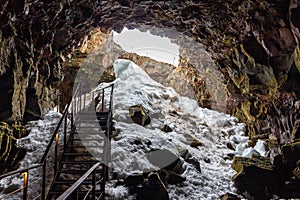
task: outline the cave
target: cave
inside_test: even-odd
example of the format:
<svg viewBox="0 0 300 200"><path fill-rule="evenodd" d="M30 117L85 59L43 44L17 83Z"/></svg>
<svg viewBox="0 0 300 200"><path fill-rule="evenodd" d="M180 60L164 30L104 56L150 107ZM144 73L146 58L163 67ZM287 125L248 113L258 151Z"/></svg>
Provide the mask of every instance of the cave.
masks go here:
<svg viewBox="0 0 300 200"><path fill-rule="evenodd" d="M140 66L156 81L167 87L173 87L178 94L189 97L197 101L198 106L229 114L235 117L246 126L246 135L254 146L259 140L264 140L268 149L268 156L275 167L276 181L282 184L281 177L292 185L285 184L283 191L260 194L269 197L274 194L284 198L294 197L289 191L295 184L299 189L299 161L293 157L299 151L299 84L300 76L299 23L300 3L296 1L215 1L139 1L135 0L93 1L87 0L54 2L46 0L31 1L17 0L9 0L0 4L0 46L1 50L0 71L0 89L1 94L0 121L25 125L30 121L42 119L55 105L62 112L72 97L74 82L82 82L83 93L90 91L100 83L114 80L113 64L116 59L128 59ZM167 38L179 47L178 64L167 64L129 50L125 51L113 39L113 35L119 35L125 28L129 31L138 30L142 33L149 33L154 36ZM237 159L233 161L250 174L256 171L248 166L246 161ZM236 183L239 193L247 198L247 191L252 191L251 184L243 187ZM279 172L286 167L291 172L287 177ZM248 162L256 164L261 162L254 159ZM245 181L239 174L235 180ZM239 167L234 167L240 174Z"/></svg>

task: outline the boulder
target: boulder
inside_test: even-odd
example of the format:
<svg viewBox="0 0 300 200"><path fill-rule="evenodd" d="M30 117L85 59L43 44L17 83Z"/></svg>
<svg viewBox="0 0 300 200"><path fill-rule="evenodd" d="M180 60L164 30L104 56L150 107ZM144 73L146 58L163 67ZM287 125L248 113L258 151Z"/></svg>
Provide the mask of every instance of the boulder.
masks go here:
<svg viewBox="0 0 300 200"><path fill-rule="evenodd" d="M161 169L172 171L179 174L183 173L184 169L183 168L183 161L176 155L170 151L166 149L162 149L149 153L148 158L148 159L150 162L152 164L159 167Z"/></svg>
<svg viewBox="0 0 300 200"><path fill-rule="evenodd" d="M21 186L18 184L13 183L9 185L3 190L3 194L9 194L19 189L20 189Z"/></svg>
<svg viewBox="0 0 300 200"><path fill-rule="evenodd" d="M220 199L223 200L240 200L240 198L235 195L230 193L226 193L226 194L220 196Z"/></svg>
<svg viewBox="0 0 300 200"><path fill-rule="evenodd" d="M290 163L288 162L296 163L299 159L300 161L300 141L298 142L296 142L284 145L282 147L283 163Z"/></svg>
<svg viewBox="0 0 300 200"><path fill-rule="evenodd" d="M296 179L300 180L300 160L299 160L296 165L295 169L293 170L293 174Z"/></svg>
<svg viewBox="0 0 300 200"><path fill-rule="evenodd" d="M199 173L203 173L201 171L200 162L195 158L191 155L187 149L184 149L183 151L182 149L181 156L184 160L186 162L193 165L198 171Z"/></svg>
<svg viewBox="0 0 300 200"><path fill-rule="evenodd" d="M125 178L125 186L129 187L132 186L137 186L141 184L144 184L145 180L144 175L142 174L132 174L134 175L130 175Z"/></svg>
<svg viewBox="0 0 300 200"><path fill-rule="evenodd" d="M197 138L193 138L193 139L190 144L191 147L196 148L200 146L203 146L203 143L199 140Z"/></svg>
<svg viewBox="0 0 300 200"><path fill-rule="evenodd" d="M149 110L145 109L141 104L137 104L139 105L130 106L129 110L129 114L131 118L135 123L140 125L145 126L151 123L151 119L149 115Z"/></svg>
<svg viewBox="0 0 300 200"><path fill-rule="evenodd" d="M246 198L263 199L267 199L271 198L273 194L279 194L282 192L283 184L284 184L282 179L272 165L269 158L261 157L262 156L253 155L252 158L238 157L234 157L232 165L233 169L238 173L233 176L233 179L235 186L241 194L242 193Z"/></svg>
<svg viewBox="0 0 300 200"><path fill-rule="evenodd" d="M169 195L165 186L161 180L161 179L158 173L150 173L148 177L148 183L143 186L140 191L137 195L137 200L170 200Z"/></svg>
<svg viewBox="0 0 300 200"><path fill-rule="evenodd" d="M5 172L6 169L14 169L18 164L21 159L23 159L26 153L26 151L18 146L17 144L17 140L13 137L10 135L0 132L0 172Z"/></svg>
<svg viewBox="0 0 300 200"><path fill-rule="evenodd" d="M173 185L179 184L187 180L186 179L186 178L172 171L169 171L169 172L166 177L167 183Z"/></svg>
<svg viewBox="0 0 300 200"><path fill-rule="evenodd" d="M145 184L146 180L146 176L145 178L144 174L132 174L134 175L130 175L126 177L124 183L125 181L125 186L127 186L129 190L129 192L130 194L134 194L139 193L142 187Z"/></svg>
<svg viewBox="0 0 300 200"><path fill-rule="evenodd" d="M29 131L25 126L17 124L13 124L12 126L13 132L13 136L17 139L19 139L25 137L29 134Z"/></svg>
<svg viewBox="0 0 300 200"><path fill-rule="evenodd" d="M286 181L285 184L284 190L282 195L281 198L288 199L295 199L293 198L298 199L300 196L300 180L288 180L290 181Z"/></svg>
<svg viewBox="0 0 300 200"><path fill-rule="evenodd" d="M202 173L200 163L198 160L193 157L189 157L191 158L188 158L185 160L186 162L191 164L196 168L199 173Z"/></svg>
<svg viewBox="0 0 300 200"><path fill-rule="evenodd" d="M296 120L294 125L292 133L292 137L294 140L299 139L300 139L300 119L299 119L297 120Z"/></svg>
<svg viewBox="0 0 300 200"><path fill-rule="evenodd" d="M0 132L13 137L17 139L24 137L26 137L29 133L29 132L25 126L17 124L12 124L11 126L7 123L2 121L1 123L0 121Z"/></svg>
<svg viewBox="0 0 300 200"><path fill-rule="evenodd" d="M169 125L165 124L161 129L162 131L167 132L165 133L172 132L173 131L171 127Z"/></svg>

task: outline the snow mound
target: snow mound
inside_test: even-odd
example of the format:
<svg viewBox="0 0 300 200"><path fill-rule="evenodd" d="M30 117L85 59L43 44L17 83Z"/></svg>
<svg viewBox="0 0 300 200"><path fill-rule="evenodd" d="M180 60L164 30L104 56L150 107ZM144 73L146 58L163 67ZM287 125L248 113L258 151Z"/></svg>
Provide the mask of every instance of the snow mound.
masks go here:
<svg viewBox="0 0 300 200"><path fill-rule="evenodd" d="M236 118L226 114L198 107L197 101L189 98L178 95L173 88L165 87L151 79L141 68L129 60L119 59L114 62L114 68L116 76L114 91L114 116L115 120L116 134L112 140L112 161L111 166L113 170L118 176L123 178L127 175L157 170L158 166L153 166L149 161L147 157L149 153L161 149L166 149L172 152L179 157L181 150L188 150L193 157L200 162L202 174L192 164L186 163L184 175L188 179L181 185L169 185L168 189L171 199L218 199L220 195L228 192L235 193L231 178L235 173L231 167L231 161L228 155L233 154L242 155L247 146L238 144L244 144L249 140L245 135L245 125L239 122ZM129 107L136 104L141 104L151 111L150 114L152 120L150 125L144 127L134 124L128 114ZM125 199L132 199L133 197L127 195L123 186L115 186L113 179L110 183L113 188L108 189L113 194L117 194ZM167 124L173 131L166 133L160 129ZM203 144L196 147L191 147L192 141L197 141ZM227 147L229 143L233 143L235 151Z"/></svg>

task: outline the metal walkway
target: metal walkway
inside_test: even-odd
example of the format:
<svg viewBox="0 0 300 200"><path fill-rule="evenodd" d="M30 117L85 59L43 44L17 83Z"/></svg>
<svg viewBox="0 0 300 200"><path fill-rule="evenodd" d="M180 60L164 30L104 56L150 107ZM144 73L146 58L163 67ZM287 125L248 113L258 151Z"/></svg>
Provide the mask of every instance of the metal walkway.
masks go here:
<svg viewBox="0 0 300 200"><path fill-rule="evenodd" d="M66 107L62 116L55 130L39 164L28 168L10 172L0 176L0 180L4 178L23 175L23 187L4 195L0 196L0 199L13 199L17 197L24 199L61 199L105 199L105 185L108 178L108 167L110 160L110 138L113 130L112 113L113 99L112 101L113 91L113 85L103 88L99 91L88 95L83 95L81 91L81 83L75 85L72 99ZM37 180L31 182L30 175L31 173L38 173L42 176ZM88 100L93 105L86 107Z"/></svg>

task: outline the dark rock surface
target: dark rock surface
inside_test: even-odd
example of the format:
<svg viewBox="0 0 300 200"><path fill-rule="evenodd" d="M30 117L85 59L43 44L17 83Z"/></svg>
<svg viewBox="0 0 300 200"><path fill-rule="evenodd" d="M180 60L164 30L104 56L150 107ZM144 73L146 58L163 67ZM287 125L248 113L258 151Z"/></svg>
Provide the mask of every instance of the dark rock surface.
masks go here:
<svg viewBox="0 0 300 200"><path fill-rule="evenodd" d="M1 79L8 79L6 89L1 91L6 95L2 109L2 119L19 119L27 120L39 117L44 112L43 108L49 106L50 100L54 100L52 87L63 79L62 67L67 55L73 51L73 47L80 45L89 31L99 28L104 32L113 29L119 31L124 27L145 29L144 25L169 28L185 34L206 46L206 48L219 63L225 79L230 97L229 111L247 123L252 134L260 134L261 128L253 129L261 120L253 124L252 119L256 110L269 110L262 102L264 96L273 99L281 89L298 94L297 85L289 83L288 79L299 80L299 51L296 44L299 39L299 1L236 1L232 2L204 1L199 2L189 1L160 1L156 2L148 1L75 1L54 2L46 1L21 1L16 2L11 0L1 3L1 58ZM288 74L293 69L295 74ZM156 32L157 35L167 34ZM256 100L251 100L252 96Z"/></svg>
<svg viewBox="0 0 300 200"><path fill-rule="evenodd" d="M21 148L17 145L17 138L19 138L24 137L28 135L28 132L25 127L18 125L11 126L4 122L1 122L0 125L0 175L8 170L12 170L15 169L18 165L20 160L23 159L27 151Z"/></svg>
<svg viewBox="0 0 300 200"><path fill-rule="evenodd" d="M235 195L230 193L226 193L226 194L220 196L220 199L223 200L240 200L240 198L239 198Z"/></svg>
<svg viewBox="0 0 300 200"><path fill-rule="evenodd" d="M148 178L148 182L142 187L137 195L136 199L139 200L154 200L152 199L161 200L169 200L169 195L167 190L163 182L162 182L158 173L151 173Z"/></svg>
<svg viewBox="0 0 300 200"><path fill-rule="evenodd" d="M265 139L270 147L269 157L273 160L283 151L283 160L279 159L283 166L289 166L287 170L296 170L298 146L294 146L299 138L300 54L299 46L300 32L300 2L296 0L261 1L257 0L236 1L140 1L134 0L100 1L84 0L74 1L68 0L62 1L34 0L8 0L0 2L0 93L1 97L0 112L0 120L25 122L40 118L43 114L57 99L55 87L63 80L64 74L71 73L66 63L73 59L68 56L73 55L77 48L83 47L84 41L93 30L108 32L113 29L119 31L124 27L135 28L146 31L147 25L175 30L192 38L197 42L203 44L210 55L218 64L218 68L222 75L217 82L225 88L228 97L225 104L227 112L234 115L247 124L248 133L252 140ZM212 101L212 93L206 86L205 79L196 67L182 59L180 68L197 94L199 105L210 108ZM175 43L179 38L173 38L170 33L152 29L152 34L169 36ZM290 181L286 190L290 191L298 186L298 181ZM249 171L261 173L261 169L249 167ZM188 54L192 52L198 53L198 49L190 48ZM197 74L196 80L192 74ZM286 174L294 174L290 171Z"/></svg>
<svg viewBox="0 0 300 200"><path fill-rule="evenodd" d="M149 111L146 109L140 104L132 106L130 106L129 110L129 114L134 123L144 126L145 126L151 123L151 118L149 114Z"/></svg>
<svg viewBox="0 0 300 200"><path fill-rule="evenodd" d="M279 174L276 173L269 159L268 158L260 157L245 158L241 157L234 157L233 164L233 168L238 172L233 178L235 185L238 189L240 193L242 193L246 198L253 199L251 198L258 199L267 199L271 198L275 194L280 194L284 184Z"/></svg>
<svg viewBox="0 0 300 200"><path fill-rule="evenodd" d="M283 156L278 156L273 164L271 162L269 158L262 157L254 155L250 158L234 157L232 165L233 169L238 173L234 175L233 180L239 192L245 197L250 199L254 198L255 199L284 198L284 199L299 198L300 179L299 167L300 165L298 148L297 143L293 143L288 145L284 146L283 151Z"/></svg>

